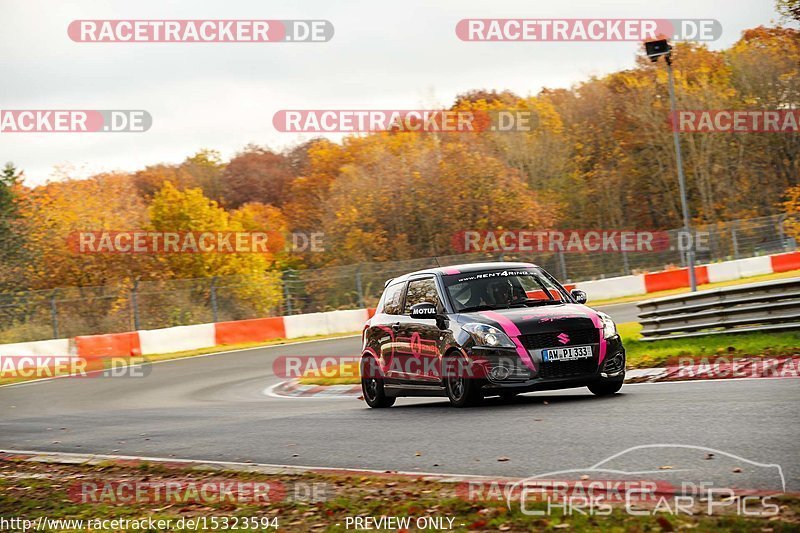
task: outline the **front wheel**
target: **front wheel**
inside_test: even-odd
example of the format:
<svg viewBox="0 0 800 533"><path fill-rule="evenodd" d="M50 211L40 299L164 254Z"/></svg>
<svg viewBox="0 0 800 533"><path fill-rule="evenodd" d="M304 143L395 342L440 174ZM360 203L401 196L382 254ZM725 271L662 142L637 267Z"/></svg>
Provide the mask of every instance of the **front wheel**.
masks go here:
<svg viewBox="0 0 800 533"><path fill-rule="evenodd" d="M385 394L383 378L377 363L372 357L366 357L362 359L361 372L361 377L362 393L365 401L370 408L387 408L392 406L396 402L396 397L389 397Z"/></svg>
<svg viewBox="0 0 800 533"><path fill-rule="evenodd" d="M451 404L456 407L469 407L479 405L483 399L481 388L481 381L473 377L466 377L468 374L462 366L463 360L457 359L450 359L455 365L447 365L451 367L445 378L445 387L447 396Z"/></svg>
<svg viewBox="0 0 800 533"><path fill-rule="evenodd" d="M615 381L604 381L598 382L588 385L589 390L594 394L598 396L607 396L612 395L619 391L623 384L623 380L619 380Z"/></svg>

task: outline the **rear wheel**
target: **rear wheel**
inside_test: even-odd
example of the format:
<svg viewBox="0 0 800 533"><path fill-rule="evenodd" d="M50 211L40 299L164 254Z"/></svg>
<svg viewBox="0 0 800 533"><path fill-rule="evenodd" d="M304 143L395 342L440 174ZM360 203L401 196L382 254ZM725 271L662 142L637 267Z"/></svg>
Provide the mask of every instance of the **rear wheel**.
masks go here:
<svg viewBox="0 0 800 533"><path fill-rule="evenodd" d="M361 377L362 392L365 402L372 408L387 408L392 406L396 402L396 397L388 397L385 393L383 376L374 358L370 357L363 357L361 367Z"/></svg>
<svg viewBox="0 0 800 533"><path fill-rule="evenodd" d="M619 391L623 384L623 380L619 380L615 381L603 381L594 383L588 386L589 390L594 394L598 396L607 396L612 395Z"/></svg>
<svg viewBox="0 0 800 533"><path fill-rule="evenodd" d="M479 405L483 399L481 388L482 381L473 377L466 377L470 374L463 368L464 360L453 356L450 360L452 364L448 366L445 379L445 387L448 398L452 406L459 407L469 407Z"/></svg>

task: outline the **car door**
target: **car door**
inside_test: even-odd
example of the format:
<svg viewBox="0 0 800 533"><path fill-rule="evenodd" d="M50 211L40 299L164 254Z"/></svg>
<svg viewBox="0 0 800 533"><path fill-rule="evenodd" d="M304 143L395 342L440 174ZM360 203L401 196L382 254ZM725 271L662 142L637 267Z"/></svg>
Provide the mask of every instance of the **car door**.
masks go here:
<svg viewBox="0 0 800 533"><path fill-rule="evenodd" d="M427 276L409 280L404 300L402 317L397 340L397 351L395 357L399 357L404 372L403 379L420 384L439 383L438 368L442 333L435 318L411 318L410 313L413 305L425 302L435 305L439 314L444 311L434 276Z"/></svg>
<svg viewBox="0 0 800 533"><path fill-rule="evenodd" d="M394 360L397 349L397 338L400 333L403 306L403 298L406 285L403 281L399 283L391 284L386 288L383 299L383 307L373 327L379 330L376 334L379 346L379 354L386 372L385 376L390 381L394 380L397 376L394 370L398 361Z"/></svg>

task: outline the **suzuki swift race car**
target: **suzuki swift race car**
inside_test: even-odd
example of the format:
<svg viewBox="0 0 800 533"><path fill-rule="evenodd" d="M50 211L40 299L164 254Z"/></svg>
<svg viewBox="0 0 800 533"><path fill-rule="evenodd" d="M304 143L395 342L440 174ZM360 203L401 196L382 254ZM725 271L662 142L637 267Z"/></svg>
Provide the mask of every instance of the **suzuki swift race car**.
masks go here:
<svg viewBox="0 0 800 533"><path fill-rule="evenodd" d="M586 306L586 294L579 290L568 291L541 267L527 263L480 263L422 270L389 280L373 316L366 324L362 336L361 378L364 399L370 407L390 407L400 396L447 396L452 405L460 407L479 404L485 396L500 396L508 400L518 393L587 386L595 395L612 395L622 387L625 373L625 350L611 318Z"/></svg>

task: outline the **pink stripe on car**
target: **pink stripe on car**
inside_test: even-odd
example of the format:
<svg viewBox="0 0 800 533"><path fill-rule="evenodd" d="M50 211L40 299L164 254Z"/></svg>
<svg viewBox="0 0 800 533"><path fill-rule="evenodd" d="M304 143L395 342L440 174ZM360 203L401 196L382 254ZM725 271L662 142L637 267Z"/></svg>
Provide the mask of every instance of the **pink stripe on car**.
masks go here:
<svg viewBox="0 0 800 533"><path fill-rule="evenodd" d="M537 371L528 351L521 343L519 339L521 333L517 326L509 319L499 313L492 311L484 311L479 314L498 323L501 328L509 337L515 345L518 353L524 364L535 373Z"/></svg>

